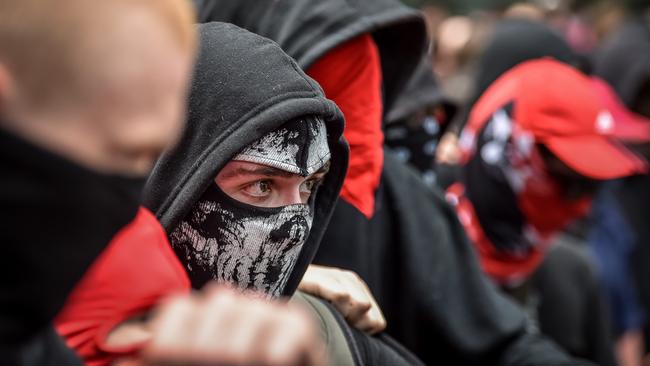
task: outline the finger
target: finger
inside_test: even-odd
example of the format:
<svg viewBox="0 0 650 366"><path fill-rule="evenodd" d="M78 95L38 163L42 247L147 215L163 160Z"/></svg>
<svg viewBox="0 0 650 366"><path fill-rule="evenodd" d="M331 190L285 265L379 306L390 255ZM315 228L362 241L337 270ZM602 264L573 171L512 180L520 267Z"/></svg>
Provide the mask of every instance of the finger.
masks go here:
<svg viewBox="0 0 650 366"><path fill-rule="evenodd" d="M342 284L346 293L350 294L347 306L349 307L346 311L346 319L353 325L363 319L371 308L372 305L371 298L366 291L366 286L362 279L354 272L348 271L343 271L343 279Z"/></svg>
<svg viewBox="0 0 650 366"><path fill-rule="evenodd" d="M188 296L183 298L179 296L167 299L156 312L152 321L151 326L153 336L151 341L142 352L143 364L157 364L178 359L183 356L177 353L187 347L187 341L190 337L191 330L194 325L193 319L194 299Z"/></svg>
<svg viewBox="0 0 650 366"><path fill-rule="evenodd" d="M192 343L194 348L201 353L207 353L211 358L211 354L217 353L222 348L226 348L224 344L228 342L229 337L225 335L223 329L232 329L230 323L237 320L232 313L239 310L236 308L243 305L237 303L237 295L233 292L225 288L219 287L220 288L206 289L206 293L202 293L201 301L195 312L196 321L197 325L192 335Z"/></svg>
<svg viewBox="0 0 650 366"><path fill-rule="evenodd" d="M239 314L231 314L231 318L237 318L237 321L230 324L231 328L222 330L228 337L227 349L232 364L257 364L257 350L263 347L266 335L268 332L266 323L274 316L272 308L267 302L256 300L247 306L238 308Z"/></svg>
<svg viewBox="0 0 650 366"><path fill-rule="evenodd" d="M314 360L318 358L316 354L321 351L322 343L312 319L300 308L285 306L278 311L279 316L274 319L275 321L269 323L270 327L267 329L263 351L263 359L258 360L262 364L271 366L290 365L307 365L314 364Z"/></svg>
<svg viewBox="0 0 650 366"><path fill-rule="evenodd" d="M366 314L366 318L368 319L368 323L359 325L363 328L358 328L365 331L370 334L375 334L382 331L386 328L387 324L386 320L376 300L373 296L369 288L364 284L364 290L371 303L371 308Z"/></svg>

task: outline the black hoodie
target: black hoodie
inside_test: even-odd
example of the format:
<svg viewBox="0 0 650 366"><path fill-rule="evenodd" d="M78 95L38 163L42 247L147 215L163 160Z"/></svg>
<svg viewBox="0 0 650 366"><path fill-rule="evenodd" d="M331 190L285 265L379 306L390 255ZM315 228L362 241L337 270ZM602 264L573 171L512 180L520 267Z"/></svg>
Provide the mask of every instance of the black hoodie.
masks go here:
<svg viewBox="0 0 650 366"><path fill-rule="evenodd" d="M89 169L4 130L0 129L0 257L0 364L5 365L69 365L80 363L53 330L50 323L63 306L68 295L87 269L119 230L130 222L135 216L144 179L105 174Z"/></svg>
<svg viewBox="0 0 650 366"><path fill-rule="evenodd" d="M335 104L325 98L319 86L299 69L294 61L281 51L277 44L232 25L221 23L207 23L199 26L200 50L190 96L189 113L186 130L176 147L163 155L157 164L145 190L145 202L157 215L168 232L172 231L194 205L205 189L213 183L218 171L237 153L264 135L276 129L288 121L301 116L314 115L319 116L326 122L331 155L331 166L324 183L318 188L315 205L316 211L310 233L283 293L288 296L293 294L308 265L314 256L334 208L347 167L348 147L342 136L343 118ZM387 337L371 338L359 331L350 328L330 305L330 310L345 333L348 344L354 352L356 365L408 364L419 365L419 361Z"/></svg>
<svg viewBox="0 0 650 366"><path fill-rule="evenodd" d="M185 132L176 146L159 159L145 189L145 205L155 213L169 234L193 207L208 186L214 183L215 176L237 153L266 134L278 128L288 121L304 116L319 116L326 122L332 166L316 196L314 219L310 233L284 290L285 296L293 293L318 248L319 243L334 208L347 167L348 152L346 143L342 137L343 116L334 103L326 99L318 84L304 74L293 60L273 42L232 25L221 23L210 23L199 26L200 50L190 94L188 119Z"/></svg>
<svg viewBox="0 0 650 366"><path fill-rule="evenodd" d="M402 4L397 0L199 0L195 0L198 12L199 22L220 21L229 22L276 41L304 70L308 70L311 65L330 50L360 35L370 33L377 45L380 53L384 94L384 110L388 111L419 62L426 44L425 22L420 13Z"/></svg>

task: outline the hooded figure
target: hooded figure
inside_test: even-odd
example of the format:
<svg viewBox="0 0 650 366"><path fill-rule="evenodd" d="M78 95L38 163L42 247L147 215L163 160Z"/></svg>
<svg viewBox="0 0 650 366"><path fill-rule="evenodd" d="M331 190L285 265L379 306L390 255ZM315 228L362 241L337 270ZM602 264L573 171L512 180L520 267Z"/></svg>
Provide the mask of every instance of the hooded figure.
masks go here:
<svg viewBox="0 0 650 366"><path fill-rule="evenodd" d="M431 57L428 53L423 55L421 62L402 93L386 116L385 137L385 144L391 148L399 159L410 164L420 171L425 182L431 185L435 184L437 180L435 172L435 152L440 138L445 132L456 111L456 107L443 93L433 72L433 67L431 63Z"/></svg>
<svg viewBox="0 0 650 366"><path fill-rule="evenodd" d="M229 22L276 41L304 70L322 86L327 97L336 102L343 112L346 120L345 137L350 145L350 163L341 194L342 201L350 204L367 219L374 215L376 190L379 185L383 161L383 150L382 116L390 109L418 63L425 47L426 30L423 17L416 11L395 0L286 0L263 2L252 0L237 1L221 0L196 0L200 22L215 21Z"/></svg>
<svg viewBox="0 0 650 366"><path fill-rule="evenodd" d="M425 27L424 20L418 12L405 6L394 0L329 0L325 1L307 0L286 0L262 2L251 0L230 1L226 0L195 0L199 16L199 22L216 21L229 22L276 41L286 53L293 57L303 70L307 70L320 58L343 43L364 34L371 34L378 48L382 63L383 103L384 111L389 111L418 64L425 45ZM394 55L401 55L397 59Z"/></svg>
<svg viewBox="0 0 650 366"><path fill-rule="evenodd" d="M209 280L215 280L254 290L266 297L292 296L308 265L312 261L334 208L346 172L348 149L342 136L343 118L335 104L324 97L321 89L275 43L229 24L209 23L199 26L201 47L191 90L187 128L178 144L159 159L145 190L145 202L156 214L169 234L171 244L189 276L193 287L199 288ZM312 187L305 202L277 207L273 204L247 204L237 198L224 182L242 173L242 164L254 164L265 172L272 171L279 176L309 176L325 168L329 169L322 184ZM413 355L387 336L371 337L350 327L331 305L321 301L311 307L318 313L331 343L339 335L344 337L345 351L356 365L422 364ZM260 181L251 194L263 193L267 188Z"/></svg>
<svg viewBox="0 0 650 366"><path fill-rule="evenodd" d="M463 179L448 189L449 200L455 205L460 219L476 249L483 269L491 278L514 297L524 297L521 302L528 304L527 283L544 259L553 237L573 221L588 212L591 196L599 180L630 175L645 171L648 164L617 142L614 134L619 130L616 126L620 122L601 100L594 81L570 66L550 59L540 59L523 63L508 71L490 86L475 105L460 140L464 154ZM576 355L592 358L602 364L614 364L610 350L607 328L584 329L586 324L603 324L602 315L590 316L582 321L574 321L584 310L597 308L600 300L590 272L584 272L584 260L573 255L572 261L558 262L557 272L565 271L572 276L560 279L546 276L548 280L533 284L542 293L553 294L553 290L562 286L580 290L581 295L561 311L550 309L546 314L547 321L541 327ZM540 300L552 304L555 300L550 296ZM576 314L563 320L564 314ZM566 252L565 256L570 259L572 252ZM591 338L595 333L604 337Z"/></svg>
<svg viewBox="0 0 650 366"><path fill-rule="evenodd" d="M291 295L313 257L334 207L346 169L348 147L342 138L343 120L341 113L331 101L325 99L319 86L305 75L277 45L261 37L250 37L246 31L228 25L215 23L200 27L201 49L191 90L187 128L178 144L160 158L147 184L145 203L157 216L168 233L173 247L188 272L193 287L200 288L209 280L233 282L239 287L256 289L272 296ZM329 161L329 172L322 184L306 203L279 207L259 207L243 203L231 197L215 183L215 178L231 160L260 164L291 174L307 176L322 168ZM267 79L262 83L258 82L262 74ZM251 44L242 47L242 40Z"/></svg>

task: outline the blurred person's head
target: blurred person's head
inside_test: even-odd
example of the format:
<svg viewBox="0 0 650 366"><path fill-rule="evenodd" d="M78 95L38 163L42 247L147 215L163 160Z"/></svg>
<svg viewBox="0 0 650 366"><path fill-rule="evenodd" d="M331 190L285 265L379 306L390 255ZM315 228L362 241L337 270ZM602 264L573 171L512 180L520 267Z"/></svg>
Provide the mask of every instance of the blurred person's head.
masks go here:
<svg viewBox="0 0 650 366"><path fill-rule="evenodd" d="M549 57L568 64L575 64L577 59L567 42L558 34L541 22L515 18L502 20L496 27L492 36L485 48L480 58L475 85L474 96L469 102L473 104L493 82L505 72L523 62L544 57Z"/></svg>
<svg viewBox="0 0 650 366"><path fill-rule="evenodd" d="M399 159L412 165L418 169L427 183L433 184L436 179L434 171L435 153L439 138L444 132L456 109L455 105L444 95L433 72L433 68L428 54L424 54L421 62L397 100L386 114L385 121L385 144L393 149Z"/></svg>
<svg viewBox="0 0 650 366"><path fill-rule="evenodd" d="M646 118L646 129L650 128L650 100L650 24L646 21L640 18L631 20L624 24L607 38L594 56L593 69L594 74L602 78L614 89L625 105L623 113L630 113L637 114ZM636 150L642 152L646 157L650 157L650 146L648 142L638 141L634 142L634 136L629 136L632 144ZM643 133L638 133L637 140L643 140Z"/></svg>
<svg viewBox="0 0 650 366"><path fill-rule="evenodd" d="M347 166L347 148L342 138L343 118L337 107L325 98L319 86L305 75L275 43L234 26L223 23L200 24L201 46L192 87L186 130L176 146L161 157L148 184L144 201L158 216L170 235L171 244L185 268L194 287L198 288L213 280L234 285L239 288L255 290L269 297L292 294L317 248L340 189Z"/></svg>
<svg viewBox="0 0 650 366"><path fill-rule="evenodd" d="M2 0L0 4L0 164L2 171L0 198L2 213L0 240L5 243L0 254L2 309L0 313L0 344L32 342L35 334L41 334L61 307L72 288L113 237L131 221L138 211L144 179L155 156L175 138L181 126L194 51L194 30L189 5L183 0L117 0L103 1L69 0L46 1L32 0Z"/></svg>
<svg viewBox="0 0 650 366"><path fill-rule="evenodd" d="M24 138L81 164L101 171L139 175L145 174L155 158L178 133L181 126L187 85L194 53L193 15L189 4L182 0L121 0L96 2L81 0L42 1L34 0L7 0L0 3L0 105L1 127Z"/></svg>
<svg viewBox="0 0 650 366"><path fill-rule="evenodd" d="M520 2L512 5L505 10L503 14L504 18L519 19L525 19L531 21L543 21L545 17L545 14L543 9L535 4L522 2Z"/></svg>
<svg viewBox="0 0 650 366"><path fill-rule="evenodd" d="M524 62L502 75L482 95L472 109L468 124L462 132L460 143L465 155L464 171L466 192L480 221L482 230L499 253L506 253L505 258L482 251L481 259L488 273L501 282L528 276L539 264L544 252L544 245L552 235L563 229L573 220L587 213L591 197L599 181L623 177L646 172L648 167L647 162L622 145L617 135L629 121L597 91L596 82L572 67L552 59L544 59Z"/></svg>

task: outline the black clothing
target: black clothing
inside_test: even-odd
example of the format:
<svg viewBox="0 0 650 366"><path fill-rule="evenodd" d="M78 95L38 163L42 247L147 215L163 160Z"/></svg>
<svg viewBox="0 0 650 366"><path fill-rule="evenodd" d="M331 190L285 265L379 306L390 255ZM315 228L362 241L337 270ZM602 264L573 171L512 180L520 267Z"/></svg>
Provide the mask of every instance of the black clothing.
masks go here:
<svg viewBox="0 0 650 366"><path fill-rule="evenodd" d="M397 0L277 0L269 1L247 0L196 0L199 22L220 21L229 22L271 39L278 43L286 53L295 59L303 70L307 70L317 60L331 50L351 39L370 32L378 47L381 59L384 100L384 111L388 112L419 62L425 47L426 34L424 21L420 13L402 4Z"/></svg>
<svg viewBox="0 0 650 366"><path fill-rule="evenodd" d="M613 348L612 333L596 271L581 240L568 234L563 234L556 239L554 247L550 249L540 267L531 279L532 298L537 302L537 316L541 332L555 341L572 355L591 360L601 366L616 366Z"/></svg>
<svg viewBox="0 0 650 366"><path fill-rule="evenodd" d="M213 182L218 172L240 151L266 134L299 117L318 116L327 126L331 163L330 171L317 193L312 227L284 291L285 296L293 293L318 247L321 237L333 210L347 167L347 145L342 137L343 116L334 103L326 99L318 85L301 71L293 60L283 52L275 43L232 25L223 23L211 23L199 25L200 49L190 94L189 113L186 129L178 144L159 159L145 189L145 205L155 213L168 233L171 233Z"/></svg>
<svg viewBox="0 0 650 366"><path fill-rule="evenodd" d="M425 54L416 70L413 74L406 87L385 117L385 144L391 148L399 159L413 166L421 172L423 180L428 184L434 185L437 181L435 154L440 138L445 132L456 110L456 106L449 101L443 94L434 75L430 55Z"/></svg>
<svg viewBox="0 0 650 366"><path fill-rule="evenodd" d="M382 185L379 190L376 215L369 221L363 220L362 215L346 202L340 200L316 258L316 263L350 269L358 273L369 285L387 319L387 333L413 352L427 364L435 364L441 360L454 364L471 365L576 365L550 342L526 332L527 323L523 312L513 303L502 295L483 275L473 250L453 210L438 191L432 190L423 183L416 174L386 150Z"/></svg>
<svg viewBox="0 0 650 366"><path fill-rule="evenodd" d="M0 166L2 170L0 182L0 241L2 248L0 259L0 352L21 352L32 345L54 355L67 353L62 343L56 344L56 335L47 333L51 322L63 305L68 294L94 260L117 232L134 218L137 211L144 178L131 178L99 173L81 166L0 129ZM14 353L15 364L32 360ZM0 355L0 359L11 359ZM67 365L62 359L60 365Z"/></svg>
<svg viewBox="0 0 650 366"><path fill-rule="evenodd" d="M343 119L337 107L323 96L322 92L275 43L229 24L219 23L208 23L199 26L201 46L190 97L190 111L186 130L177 146L165 154L158 162L145 191L145 201L158 216L169 233L213 182L219 170L240 151L269 132L300 116L318 116L326 122L331 159L330 169L323 184L319 187L312 206L315 213L309 236L303 248L298 262L283 293L288 296L293 293L319 245L323 233L334 207L347 167L347 146L342 137ZM392 344L388 344L351 329L339 315L341 329L349 335L348 344L356 350L355 355L358 365L420 364L406 351ZM335 316L340 314L330 306L330 312Z"/></svg>
<svg viewBox="0 0 650 366"><path fill-rule="evenodd" d="M48 326L44 331L40 332L34 337L23 344L19 345L13 345L9 347L0 346L0 360L2 360L2 365L14 366L82 366L83 362L72 349L68 348L64 340L60 337L52 326Z"/></svg>
<svg viewBox="0 0 650 366"><path fill-rule="evenodd" d="M453 116L457 107L444 95L434 74L431 62L431 55L424 53L417 68L412 74L404 90L400 92L395 102L390 110L386 114L385 120L388 125L398 122L407 118L419 111L429 107L440 105L445 109L446 118L445 122L450 120ZM441 126L442 131L445 126Z"/></svg>

